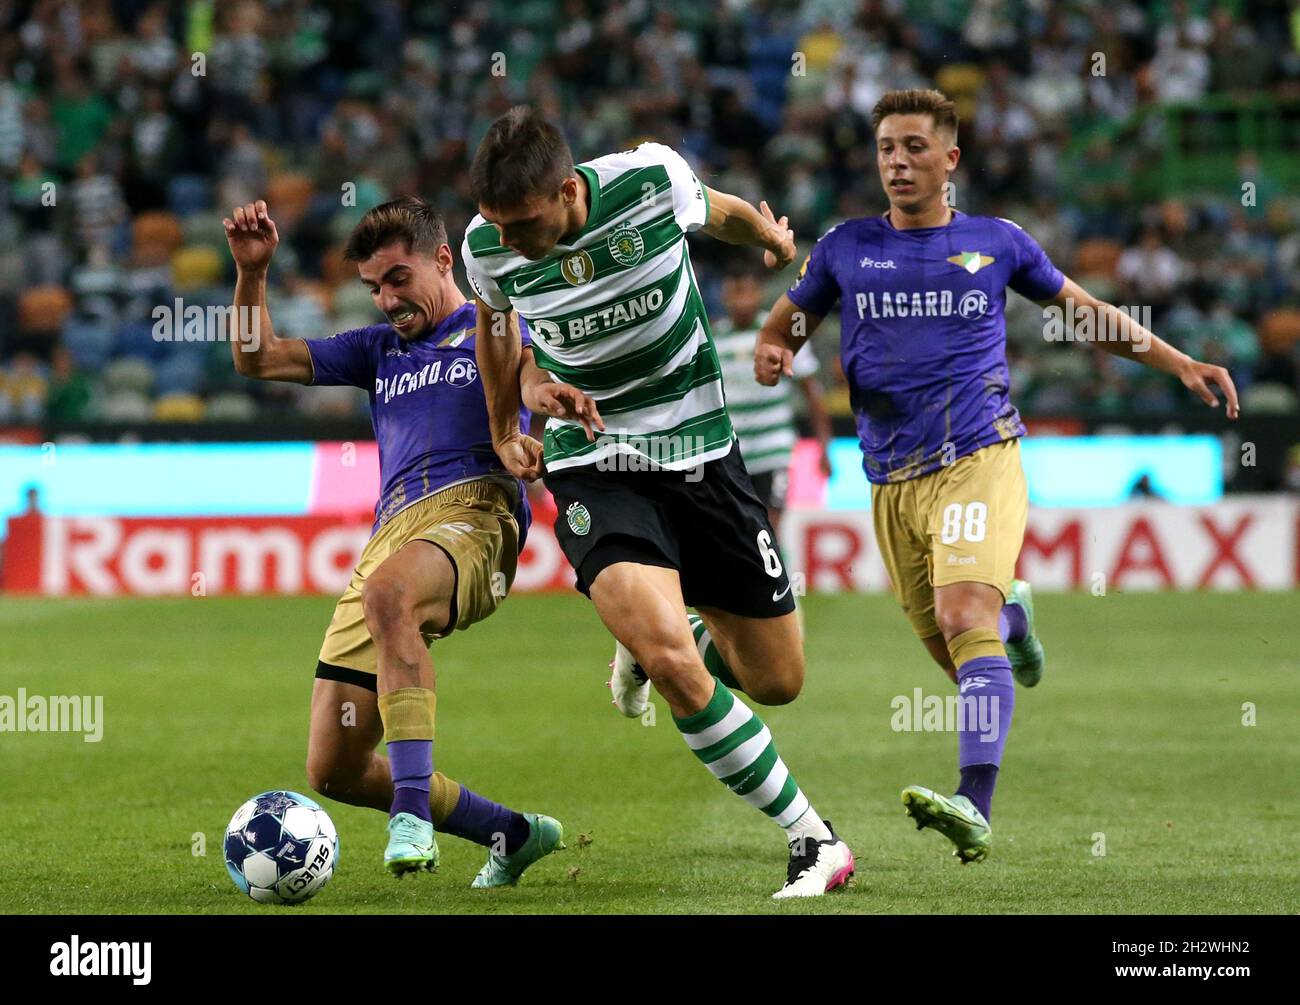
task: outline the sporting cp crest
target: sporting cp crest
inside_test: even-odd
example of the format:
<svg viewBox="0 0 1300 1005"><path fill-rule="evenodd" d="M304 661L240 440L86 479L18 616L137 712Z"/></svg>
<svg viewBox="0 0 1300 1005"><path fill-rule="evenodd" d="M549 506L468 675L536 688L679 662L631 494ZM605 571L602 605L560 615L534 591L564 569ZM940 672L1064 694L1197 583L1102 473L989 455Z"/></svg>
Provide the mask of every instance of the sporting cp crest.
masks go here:
<svg viewBox="0 0 1300 1005"><path fill-rule="evenodd" d="M636 265L644 255L644 242L639 230L626 221L616 228L609 236L607 240L607 245L613 260L622 265L629 267Z"/></svg>
<svg viewBox="0 0 1300 1005"><path fill-rule="evenodd" d="M572 285L577 286L583 285L591 281L594 277L594 266L590 256L584 249L566 254L561 261L561 272L564 279Z"/></svg>
<svg viewBox="0 0 1300 1005"><path fill-rule="evenodd" d="M591 528L591 515L584 505L579 502L573 502L566 508L566 517L570 528L575 535L580 536L588 534Z"/></svg>

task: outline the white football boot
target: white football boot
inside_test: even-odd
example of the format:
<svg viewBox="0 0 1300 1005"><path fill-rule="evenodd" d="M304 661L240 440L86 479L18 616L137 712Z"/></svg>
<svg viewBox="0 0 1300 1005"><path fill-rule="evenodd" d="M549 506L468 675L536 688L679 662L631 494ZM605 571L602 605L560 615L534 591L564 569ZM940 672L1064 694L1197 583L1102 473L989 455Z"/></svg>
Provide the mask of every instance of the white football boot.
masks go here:
<svg viewBox="0 0 1300 1005"><path fill-rule="evenodd" d="M613 661L609 665L612 671L611 676L607 684L611 691L612 702L622 715L632 718L638 718L645 712L649 702L650 680L636 662L631 653L622 643L616 641L616 649Z"/></svg>
<svg viewBox="0 0 1300 1005"><path fill-rule="evenodd" d="M829 840L816 841L809 838L798 839L790 843L790 856L786 881L782 889L773 894L773 899L815 897L847 885L855 871L853 854L845 842L836 835L829 821L824 821L832 836Z"/></svg>

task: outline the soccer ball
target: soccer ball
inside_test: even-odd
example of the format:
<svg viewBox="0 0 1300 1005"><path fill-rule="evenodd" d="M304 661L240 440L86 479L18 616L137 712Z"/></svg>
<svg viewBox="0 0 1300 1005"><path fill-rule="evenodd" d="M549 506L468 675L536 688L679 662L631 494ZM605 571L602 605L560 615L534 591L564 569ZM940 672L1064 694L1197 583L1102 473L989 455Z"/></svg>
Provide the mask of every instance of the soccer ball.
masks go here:
<svg viewBox="0 0 1300 1005"><path fill-rule="evenodd" d="M259 903L291 904L304 902L320 891L332 877L338 861L338 841L336 829L330 817L315 801L296 792L279 790L261 793L242 804L231 819L224 836L224 857L229 874L238 889Z"/></svg>

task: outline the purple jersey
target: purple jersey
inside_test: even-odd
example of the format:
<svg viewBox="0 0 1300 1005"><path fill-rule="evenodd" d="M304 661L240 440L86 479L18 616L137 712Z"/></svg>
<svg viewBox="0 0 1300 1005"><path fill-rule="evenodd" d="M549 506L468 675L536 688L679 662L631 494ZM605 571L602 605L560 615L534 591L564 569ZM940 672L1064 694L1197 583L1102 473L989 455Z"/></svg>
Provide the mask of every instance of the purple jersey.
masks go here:
<svg viewBox="0 0 1300 1005"><path fill-rule="evenodd" d="M899 231L884 216L853 219L832 228L818 241L787 296L799 307L822 317L841 302L841 363L848 383L868 480L878 484L909 480L990 444L1026 433L1018 412L1009 399L1009 375L1005 353L1005 307L1007 286L1033 301L1052 299L1061 289L1065 278L1031 237L1008 220L955 213L947 226Z"/></svg>
<svg viewBox="0 0 1300 1005"><path fill-rule="evenodd" d="M405 342L388 323L347 331L325 339L306 341L313 365L313 385L354 385L367 390L380 461L381 494L375 508L376 529L403 508L452 484L495 473L509 479L493 449L485 399L475 360L476 307L472 301L464 304L422 337ZM532 514L521 486L516 511L522 549ZM521 407L520 429L528 431L529 412ZM532 341L521 317L520 324L523 346Z"/></svg>

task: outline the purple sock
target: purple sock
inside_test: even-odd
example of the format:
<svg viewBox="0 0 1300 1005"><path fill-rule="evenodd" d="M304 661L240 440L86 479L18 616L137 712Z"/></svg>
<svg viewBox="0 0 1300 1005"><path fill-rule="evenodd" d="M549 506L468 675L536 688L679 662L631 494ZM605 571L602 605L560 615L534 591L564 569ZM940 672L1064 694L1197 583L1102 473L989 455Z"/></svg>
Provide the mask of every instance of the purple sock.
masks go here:
<svg viewBox="0 0 1300 1005"><path fill-rule="evenodd" d="M999 615L999 634L1003 642L1018 642L1024 639L1028 632L1028 624L1026 612L1020 604L1004 604Z"/></svg>
<svg viewBox="0 0 1300 1005"><path fill-rule="evenodd" d="M956 793L970 798L987 820L997 773L1012 720L1015 691L1009 662L1003 655L971 659L958 668L959 699L958 718L959 766L963 780Z"/></svg>
<svg viewBox="0 0 1300 1005"><path fill-rule="evenodd" d="M429 802L431 778L433 770L432 740L399 740L388 742L387 749L394 786L394 797L390 811L390 817L402 812L410 813L425 821L432 822L431 810Z"/></svg>
<svg viewBox="0 0 1300 1005"><path fill-rule="evenodd" d="M990 807L999 767L993 764L978 764L962 768L960 772L960 783L956 794L966 796L984 816L986 820L990 820Z"/></svg>
<svg viewBox="0 0 1300 1005"><path fill-rule="evenodd" d="M529 823L523 815L488 799L463 786L456 806L439 827L440 831L469 840L487 847L494 847L497 843L497 834L504 837L504 854L513 854L528 840L530 833Z"/></svg>

